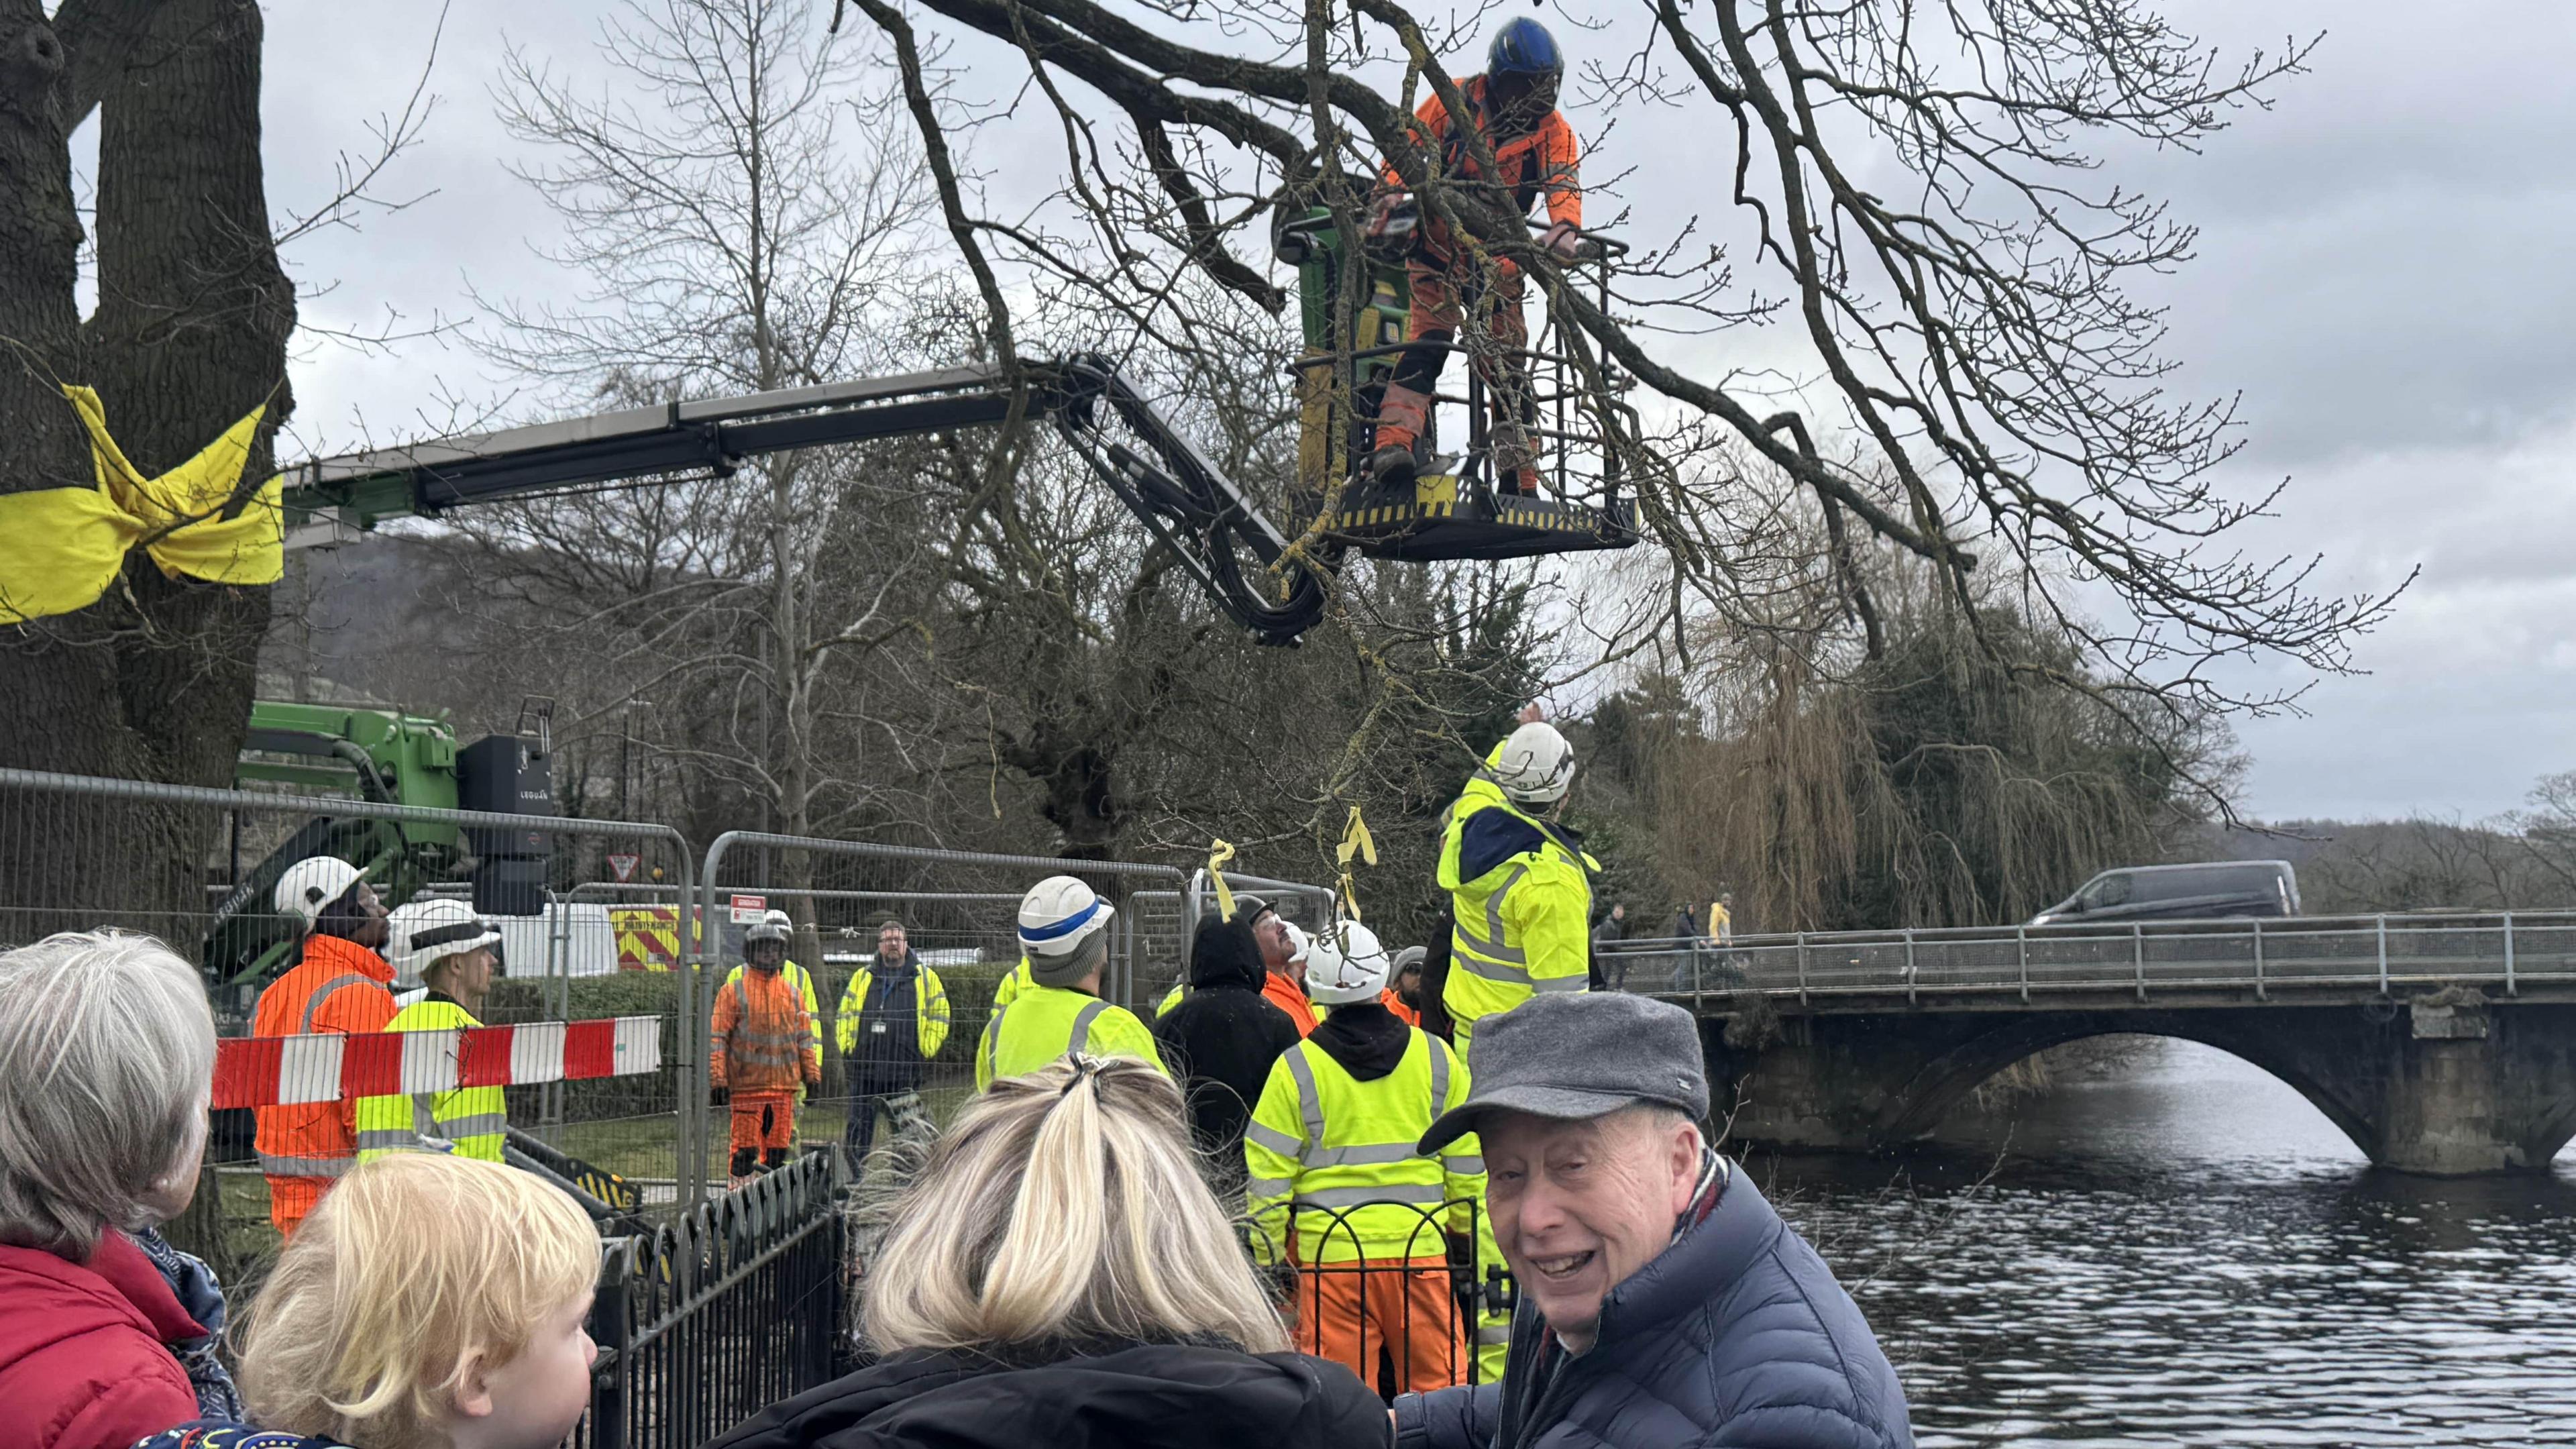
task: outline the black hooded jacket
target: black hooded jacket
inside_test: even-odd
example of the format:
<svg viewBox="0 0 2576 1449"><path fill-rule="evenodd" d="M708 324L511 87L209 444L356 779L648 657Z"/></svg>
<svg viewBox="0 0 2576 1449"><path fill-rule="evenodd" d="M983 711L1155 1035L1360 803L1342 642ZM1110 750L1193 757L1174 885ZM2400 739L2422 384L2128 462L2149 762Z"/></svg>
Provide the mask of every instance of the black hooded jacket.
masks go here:
<svg viewBox="0 0 2576 1449"><path fill-rule="evenodd" d="M1190 994L1154 1024L1157 1046L1187 1094L1197 1147L1228 1175L1240 1174L1243 1131L1277 1058L1300 1039L1295 1022L1261 994L1266 969L1248 920L1203 921L1193 943Z"/></svg>
<svg viewBox="0 0 2576 1449"><path fill-rule="evenodd" d="M1307 1040L1316 1048L1325 1052L1357 1081L1374 1081L1389 1075L1401 1062L1411 1043L1413 1029L1376 999L1334 1007Z"/></svg>
<svg viewBox="0 0 2576 1449"><path fill-rule="evenodd" d="M969 1350L906 1352L769 1408L716 1441L712 1449L1202 1449L1381 1449L1393 1440L1385 1403L1341 1365L1290 1353L1254 1355L1225 1346L1165 1343L1097 1346L1048 1358L1035 1352L1003 1358Z"/></svg>

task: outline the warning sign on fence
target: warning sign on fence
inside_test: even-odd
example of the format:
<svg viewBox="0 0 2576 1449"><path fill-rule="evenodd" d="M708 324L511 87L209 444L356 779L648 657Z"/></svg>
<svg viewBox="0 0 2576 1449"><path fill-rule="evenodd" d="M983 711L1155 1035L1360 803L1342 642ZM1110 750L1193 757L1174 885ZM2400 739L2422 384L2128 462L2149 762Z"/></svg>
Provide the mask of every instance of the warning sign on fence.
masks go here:
<svg viewBox="0 0 2576 1449"><path fill-rule="evenodd" d="M615 940L619 971L670 971L679 963L679 908L675 906L610 907L609 916Z"/></svg>
<svg viewBox="0 0 2576 1449"><path fill-rule="evenodd" d="M632 853L612 853L607 856L607 862L617 882L624 883L631 881L640 862L640 856Z"/></svg>
<svg viewBox="0 0 2576 1449"><path fill-rule="evenodd" d="M734 894L730 896L731 919L734 924L753 924L761 921L767 912L765 896L752 894Z"/></svg>

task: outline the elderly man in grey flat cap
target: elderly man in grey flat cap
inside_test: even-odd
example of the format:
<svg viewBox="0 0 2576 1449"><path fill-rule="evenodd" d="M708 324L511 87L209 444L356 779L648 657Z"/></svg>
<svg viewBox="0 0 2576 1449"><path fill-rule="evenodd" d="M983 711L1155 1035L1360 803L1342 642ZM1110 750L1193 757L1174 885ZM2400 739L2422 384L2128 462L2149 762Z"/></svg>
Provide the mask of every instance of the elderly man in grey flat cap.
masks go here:
<svg viewBox="0 0 2576 1449"><path fill-rule="evenodd" d="M1396 1404L1399 1449L1677 1449L1677 1445L1783 1449L1909 1449L1913 1442L1901 1387L1859 1310L1815 1252L1705 1140L1708 1088L1696 1021L1678 1006L1622 993L1542 995L1483 1024L1472 1046L1472 1094L1435 1122L1418 1147L1427 1154L1471 1130L1482 1142L1491 1228L1521 1290L1502 1382L1401 1397Z"/></svg>

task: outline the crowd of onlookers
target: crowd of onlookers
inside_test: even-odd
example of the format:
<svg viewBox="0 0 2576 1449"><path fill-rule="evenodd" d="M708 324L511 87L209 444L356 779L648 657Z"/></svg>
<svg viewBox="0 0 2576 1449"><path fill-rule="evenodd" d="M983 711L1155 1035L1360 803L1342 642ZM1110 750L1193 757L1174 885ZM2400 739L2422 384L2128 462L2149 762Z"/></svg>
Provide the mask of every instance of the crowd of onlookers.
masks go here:
<svg viewBox="0 0 2576 1449"><path fill-rule="evenodd" d="M1859 1312L1817 1256L1703 1135L1709 1096L1695 1020L1679 1007L1623 993L1545 994L1481 1027L1472 1089L1434 1121L1422 1153L1480 1133L1492 1230L1522 1290L1500 1381L1384 1400L1346 1366L1301 1354L1192 1147L1190 1104L1169 1076L1138 1058L1077 1053L996 1081L935 1138L888 1205L859 1297L866 1369L772 1407L719 1441L727 1449L916 1445L1590 1446L1911 1444L1900 1388ZM600 1263L598 1231L572 1200L540 1177L455 1154L398 1152L355 1164L299 1224L239 1322L206 1267L158 1235L197 1192L206 1143L216 1029L195 968L149 937L64 933L0 955L0 1449L244 1449L348 1443L367 1449L538 1449L563 1441L587 1407L595 1349L584 1330Z"/></svg>

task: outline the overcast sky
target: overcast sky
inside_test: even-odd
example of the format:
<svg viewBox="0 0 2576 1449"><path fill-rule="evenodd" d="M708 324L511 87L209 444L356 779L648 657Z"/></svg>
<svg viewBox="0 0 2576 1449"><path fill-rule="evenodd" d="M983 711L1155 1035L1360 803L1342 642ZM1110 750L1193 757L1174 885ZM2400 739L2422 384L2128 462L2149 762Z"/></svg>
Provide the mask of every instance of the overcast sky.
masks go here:
<svg viewBox="0 0 2576 1449"><path fill-rule="evenodd" d="M2243 394L2250 431L2235 476L2248 489L2288 476L2291 491L2248 548L2325 556L2319 586L2335 592L2376 588L2423 569L2394 621L2359 647L2363 676L2317 682L2300 717L2242 723L2253 764L2245 804L2260 818L2396 816L2419 810L2476 819L2514 806L2536 776L2576 767L2576 263L2576 7L2563 0L2264 0L2172 0L2166 11L2208 39L2240 48L2325 32L2310 74L2281 86L2275 110L2247 115L2199 156L2153 157L2127 171L2202 228L2198 261L2164 287L2188 391ZM516 43L570 76L605 77L592 43L604 0L454 0L430 80L439 108L384 190L431 194L407 211L305 241L288 259L314 326L363 329L390 316L474 325L467 278L488 292L541 300L572 285L532 255L554 222L503 166L514 148L495 123L490 92L504 44ZM424 62L436 7L282 0L268 5L266 124L271 206L306 209L331 193L334 160L371 144L364 122L400 105ZM493 397L506 383L455 343L419 342L373 357L317 341L298 355L296 435L281 453L410 435L434 395ZM1613 139L1634 200L1715 188L1697 119L1659 128L1632 116ZM989 137L980 155L1002 185L1045 185L1048 145L999 152Z"/></svg>

